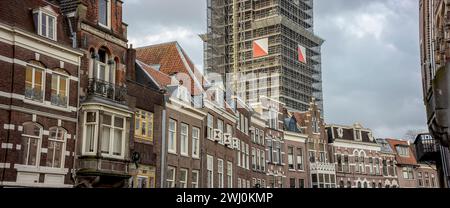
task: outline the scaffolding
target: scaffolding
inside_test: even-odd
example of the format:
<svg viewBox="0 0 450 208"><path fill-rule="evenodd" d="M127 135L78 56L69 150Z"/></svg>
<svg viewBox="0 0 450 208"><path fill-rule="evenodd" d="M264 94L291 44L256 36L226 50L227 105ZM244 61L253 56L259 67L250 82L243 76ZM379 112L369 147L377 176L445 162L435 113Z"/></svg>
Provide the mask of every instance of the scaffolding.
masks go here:
<svg viewBox="0 0 450 208"><path fill-rule="evenodd" d="M207 0L208 27L207 34L202 36L205 42L205 73L216 73L221 74L223 79L229 81L227 89L231 91L226 94L235 94L248 103L257 103L262 96L266 96L286 104L289 109L303 111L307 110L311 99L315 98L322 110L323 108L321 61L321 47L323 40L314 35L313 6L313 0ZM252 49L253 42L267 37L269 46L269 55L255 58ZM306 64L298 61L298 45L306 48L307 60Z"/></svg>

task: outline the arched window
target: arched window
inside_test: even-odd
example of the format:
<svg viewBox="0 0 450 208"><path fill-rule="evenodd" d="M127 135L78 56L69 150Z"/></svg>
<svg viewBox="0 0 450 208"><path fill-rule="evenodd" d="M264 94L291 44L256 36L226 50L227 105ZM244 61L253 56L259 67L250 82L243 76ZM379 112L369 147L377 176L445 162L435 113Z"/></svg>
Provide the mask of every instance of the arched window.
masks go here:
<svg viewBox="0 0 450 208"><path fill-rule="evenodd" d="M348 181L347 184L347 188L352 188L352 186L351 181Z"/></svg>
<svg viewBox="0 0 450 208"><path fill-rule="evenodd" d="M379 183L378 186L378 188L382 188L382 183Z"/></svg>
<svg viewBox="0 0 450 208"><path fill-rule="evenodd" d="M49 135L49 139L47 157L46 167L59 168L63 168L64 157L65 151L66 132L63 128L55 127L54 128L50 128Z"/></svg>
<svg viewBox="0 0 450 208"><path fill-rule="evenodd" d="M372 183L372 188L376 188L377 187L375 182Z"/></svg>
<svg viewBox="0 0 450 208"><path fill-rule="evenodd" d="M25 79L25 98L36 101L43 102L45 85L45 72L44 70L45 66L39 62L37 61L30 61L26 68Z"/></svg>
<svg viewBox="0 0 450 208"><path fill-rule="evenodd" d="M42 127L34 123L27 123L23 125L23 130L21 148L21 160L22 164L30 166L36 166L40 165L38 163L41 139L42 137Z"/></svg>
<svg viewBox="0 0 450 208"><path fill-rule="evenodd" d="M366 182L364 182L364 188L368 188L368 183Z"/></svg>
<svg viewBox="0 0 450 208"><path fill-rule="evenodd" d="M101 47L98 51L97 62L96 66L97 70L95 73L95 77L99 80L104 81L110 83L114 83L114 76L115 78L114 71L114 63L113 61L109 61L110 57L110 54L108 53L108 49L104 47Z"/></svg>
<svg viewBox="0 0 450 208"><path fill-rule="evenodd" d="M362 188L362 186L361 182L358 182L357 185L358 188Z"/></svg>

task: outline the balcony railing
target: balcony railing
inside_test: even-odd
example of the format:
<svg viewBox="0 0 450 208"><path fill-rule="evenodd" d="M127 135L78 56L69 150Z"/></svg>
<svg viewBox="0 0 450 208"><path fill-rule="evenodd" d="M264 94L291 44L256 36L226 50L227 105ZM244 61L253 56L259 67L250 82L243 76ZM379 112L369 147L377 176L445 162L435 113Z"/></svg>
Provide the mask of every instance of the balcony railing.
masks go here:
<svg viewBox="0 0 450 208"><path fill-rule="evenodd" d="M32 100L42 102L43 100L43 91L40 89L27 87L25 90L25 97Z"/></svg>
<svg viewBox="0 0 450 208"><path fill-rule="evenodd" d="M127 92L127 88L125 87L115 85L112 83L97 79L90 79L89 81L88 94L100 96L120 103L125 103L126 99Z"/></svg>
<svg viewBox="0 0 450 208"><path fill-rule="evenodd" d="M419 161L434 161L439 159L440 147L439 141L438 141L431 136L429 135L423 134L425 135L419 135L416 140L415 142L415 146L417 154L417 157Z"/></svg>

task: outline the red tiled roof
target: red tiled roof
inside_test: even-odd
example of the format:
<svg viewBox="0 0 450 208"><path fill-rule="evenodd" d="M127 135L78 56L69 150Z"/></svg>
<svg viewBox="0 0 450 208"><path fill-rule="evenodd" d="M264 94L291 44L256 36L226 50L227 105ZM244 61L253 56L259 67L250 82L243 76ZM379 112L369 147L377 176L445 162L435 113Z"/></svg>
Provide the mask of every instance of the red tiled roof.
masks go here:
<svg viewBox="0 0 450 208"><path fill-rule="evenodd" d="M181 48L177 42L168 42L170 43L165 43L138 48L136 49L137 53L136 52L137 59L148 65L160 65L160 72L170 76L174 74L178 74L180 79L185 81L186 77L183 79L181 75L187 75L190 80L190 92L194 95L200 95L203 91L204 76L199 71L195 69L194 65L190 59ZM195 80L198 80L201 86L198 85ZM183 59L187 61L187 65L185 65ZM192 77L190 72L194 73L194 77Z"/></svg>
<svg viewBox="0 0 450 208"><path fill-rule="evenodd" d="M417 161L415 157L411 148L411 144L410 146L407 141L391 139L386 139L386 140L389 144L396 155L396 160L398 164L403 165L418 165ZM409 157L405 157L401 156L398 154L396 146L398 146L398 145L410 147L408 148L409 152Z"/></svg>
<svg viewBox="0 0 450 208"><path fill-rule="evenodd" d="M171 77L166 74L159 71L146 64L141 62L142 61L137 60L138 64L142 67L142 69L146 71L151 77L153 79L156 81L160 88L162 88L171 84Z"/></svg>
<svg viewBox="0 0 450 208"><path fill-rule="evenodd" d="M297 122L298 125L301 126L305 126L306 112L292 112L292 114L295 118Z"/></svg>

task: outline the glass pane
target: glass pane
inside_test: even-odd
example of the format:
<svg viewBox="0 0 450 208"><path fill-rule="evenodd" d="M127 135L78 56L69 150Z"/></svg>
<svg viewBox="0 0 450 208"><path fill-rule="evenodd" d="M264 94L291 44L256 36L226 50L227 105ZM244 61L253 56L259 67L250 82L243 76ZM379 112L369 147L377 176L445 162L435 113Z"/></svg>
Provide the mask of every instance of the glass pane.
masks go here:
<svg viewBox="0 0 450 208"><path fill-rule="evenodd" d="M57 95L58 93L58 76L56 75L52 75L51 93L53 95Z"/></svg>
<svg viewBox="0 0 450 208"><path fill-rule="evenodd" d="M42 91L42 81L43 77L42 70L35 70L35 84L34 86L36 90L41 91Z"/></svg>
<svg viewBox="0 0 450 208"><path fill-rule="evenodd" d="M123 118L115 117L114 122L114 126L119 128L123 128L123 124L124 120Z"/></svg>
<svg viewBox="0 0 450 208"><path fill-rule="evenodd" d="M111 123L112 117L109 115L103 115L103 119L102 123L105 125L111 125Z"/></svg>
<svg viewBox="0 0 450 208"><path fill-rule="evenodd" d="M30 165L35 166L37 161L37 153L38 143L38 139L30 139L29 156L28 160L28 164L26 165Z"/></svg>
<svg viewBox="0 0 450 208"><path fill-rule="evenodd" d="M114 132L114 141L113 154L117 156L123 155L122 154L122 135L123 131L118 129L115 129Z"/></svg>
<svg viewBox="0 0 450 208"><path fill-rule="evenodd" d="M102 153L109 154L110 140L110 127L105 127L105 125L102 129L102 134L101 147L101 151Z"/></svg>
<svg viewBox="0 0 450 208"><path fill-rule="evenodd" d="M107 25L107 0L99 0L99 13L98 11L99 17L99 23L104 24L102 25Z"/></svg>
<svg viewBox="0 0 450 208"><path fill-rule="evenodd" d="M35 136L39 137L40 135L40 128L37 126L33 124L26 124L25 126L24 124L23 133L26 135Z"/></svg>
<svg viewBox="0 0 450 208"><path fill-rule="evenodd" d="M46 20L47 15L43 14L41 16L41 34L42 36L46 36L47 38L47 18Z"/></svg>
<svg viewBox="0 0 450 208"><path fill-rule="evenodd" d="M56 168L61 168L61 162L63 151L62 152L63 147L63 143L59 142L56 142L55 145L54 162L53 167Z"/></svg>
<svg viewBox="0 0 450 208"><path fill-rule="evenodd" d="M66 90L67 86L67 79L63 77L60 77L60 84L59 95L62 96L67 96Z"/></svg>
<svg viewBox="0 0 450 208"><path fill-rule="evenodd" d="M29 67L27 67L26 70L26 88L32 88L32 81L33 77L32 76L33 72L33 68Z"/></svg>
<svg viewBox="0 0 450 208"><path fill-rule="evenodd" d="M28 150L30 145L29 144L29 140L31 139L24 137L22 140L21 147L22 145L21 149L22 148L21 154L22 158L22 164L26 165L28 164L27 160L28 162L28 157L29 155Z"/></svg>
<svg viewBox="0 0 450 208"><path fill-rule="evenodd" d="M55 146L55 142L51 141L49 141L48 149L47 158L46 166L49 167L53 167L53 161Z"/></svg>
<svg viewBox="0 0 450 208"><path fill-rule="evenodd" d="M88 112L87 115L87 120L86 118L87 122L96 122L96 113L94 112Z"/></svg>
<svg viewBox="0 0 450 208"><path fill-rule="evenodd" d="M88 125L86 128L86 147L85 151L88 152L94 152L94 125Z"/></svg>
<svg viewBox="0 0 450 208"><path fill-rule="evenodd" d="M48 36L50 39L54 39L54 18L49 16L48 17Z"/></svg>

